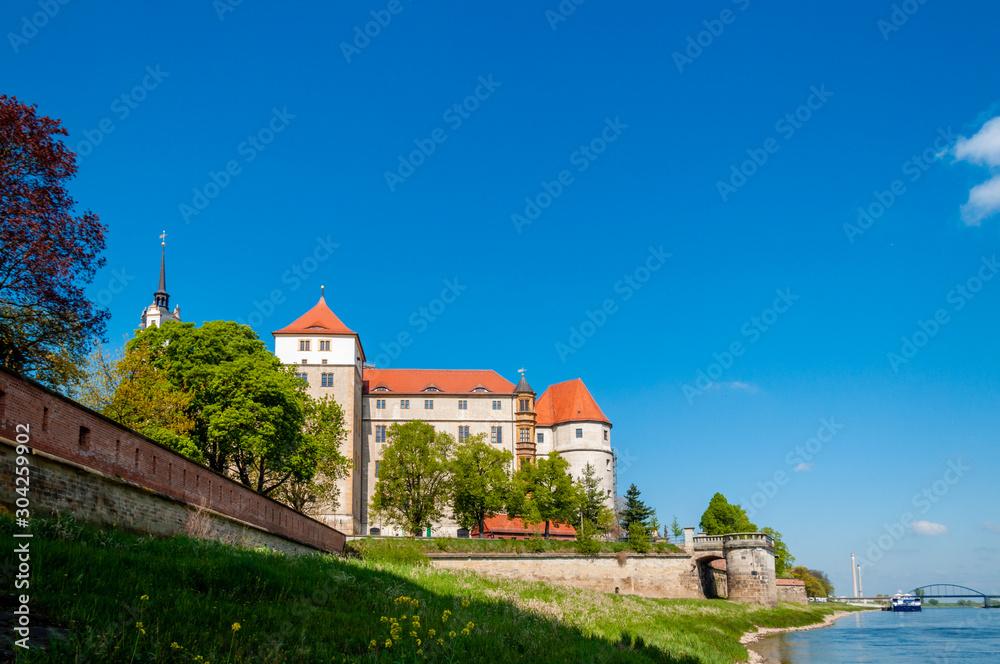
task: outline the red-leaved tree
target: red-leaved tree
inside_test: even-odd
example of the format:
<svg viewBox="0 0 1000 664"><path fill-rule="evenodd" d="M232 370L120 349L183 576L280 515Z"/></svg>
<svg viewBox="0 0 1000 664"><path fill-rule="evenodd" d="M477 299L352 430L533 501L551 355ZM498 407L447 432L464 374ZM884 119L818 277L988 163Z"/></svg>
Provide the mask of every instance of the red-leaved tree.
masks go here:
<svg viewBox="0 0 1000 664"><path fill-rule="evenodd" d="M89 301L83 292L105 260L99 256L105 248L105 227L91 211L75 214L76 203L64 186L76 173L75 155L56 137L69 135L58 120L38 115L35 108L0 94L0 363L54 387L63 387L76 378L93 339L103 339L109 312Z"/></svg>

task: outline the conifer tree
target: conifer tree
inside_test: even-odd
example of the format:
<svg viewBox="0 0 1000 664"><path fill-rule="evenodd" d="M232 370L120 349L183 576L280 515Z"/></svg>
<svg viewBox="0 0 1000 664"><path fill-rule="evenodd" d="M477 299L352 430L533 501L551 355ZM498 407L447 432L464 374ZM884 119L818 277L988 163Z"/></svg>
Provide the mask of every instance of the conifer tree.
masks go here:
<svg viewBox="0 0 1000 664"><path fill-rule="evenodd" d="M653 508L647 506L640 498L641 493L633 482L624 497L625 504L620 516L620 525L624 531L629 532L630 528L633 523L638 523L648 530L650 518L654 516L655 512Z"/></svg>

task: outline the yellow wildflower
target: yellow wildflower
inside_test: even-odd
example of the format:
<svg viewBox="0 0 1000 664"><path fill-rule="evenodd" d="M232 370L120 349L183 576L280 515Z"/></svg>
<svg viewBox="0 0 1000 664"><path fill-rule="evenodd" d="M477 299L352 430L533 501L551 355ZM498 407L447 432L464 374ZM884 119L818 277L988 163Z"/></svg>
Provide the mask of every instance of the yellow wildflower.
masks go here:
<svg viewBox="0 0 1000 664"><path fill-rule="evenodd" d="M462 630L462 634L466 635L466 636L470 635L470 632L467 628Z"/></svg>
<svg viewBox="0 0 1000 664"><path fill-rule="evenodd" d="M388 622L388 620L386 616L382 616L380 619L380 622L384 623Z"/></svg>
<svg viewBox="0 0 1000 664"><path fill-rule="evenodd" d="M240 623L236 622L232 624L232 629L234 632L239 630L241 627Z"/></svg>
<svg viewBox="0 0 1000 664"><path fill-rule="evenodd" d="M472 630L474 627L475 626L473 622L472 623L471 621L467 623L467 629Z"/></svg>
<svg viewBox="0 0 1000 664"><path fill-rule="evenodd" d="M144 601L149 600L149 596L144 594L140 598L141 601Z"/></svg>
<svg viewBox="0 0 1000 664"><path fill-rule="evenodd" d="M372 649L374 649L377 647L377 643L373 638L370 642L369 647L370 651Z"/></svg>
<svg viewBox="0 0 1000 664"><path fill-rule="evenodd" d="M423 651L422 649L418 649L416 652L417 655L423 655Z"/></svg>
<svg viewBox="0 0 1000 664"><path fill-rule="evenodd" d="M177 649L183 649L183 647L181 646L175 641L176 642L172 642L170 647L176 650Z"/></svg>
<svg viewBox="0 0 1000 664"><path fill-rule="evenodd" d="M448 633L450 638L454 638L456 636L456 632L452 631Z"/></svg>
<svg viewBox="0 0 1000 664"><path fill-rule="evenodd" d="M137 622L135 626L137 627L135 628L142 629L143 627L143 623L141 622Z"/></svg>
<svg viewBox="0 0 1000 664"><path fill-rule="evenodd" d="M417 637L417 633L415 631L411 631L408 635L412 638L416 638Z"/></svg>
<svg viewBox="0 0 1000 664"><path fill-rule="evenodd" d="M387 648L391 648L393 644L392 640L391 639L387 639L385 646Z"/></svg>
<svg viewBox="0 0 1000 664"><path fill-rule="evenodd" d="M444 644L444 640L441 638L440 637L437 641L437 642L439 646L443 646Z"/></svg>
<svg viewBox="0 0 1000 664"><path fill-rule="evenodd" d="M434 629L430 629L429 631L428 629L428 635L430 638L434 638L436 632Z"/></svg>
<svg viewBox="0 0 1000 664"><path fill-rule="evenodd" d="M462 606L467 608L469 605L470 604L468 600L463 600L462 602Z"/></svg>

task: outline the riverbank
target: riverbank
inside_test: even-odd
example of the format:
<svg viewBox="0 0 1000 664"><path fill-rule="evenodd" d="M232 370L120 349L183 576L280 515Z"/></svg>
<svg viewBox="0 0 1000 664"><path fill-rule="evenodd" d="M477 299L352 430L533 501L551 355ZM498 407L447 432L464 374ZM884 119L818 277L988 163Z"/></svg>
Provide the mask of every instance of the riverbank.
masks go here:
<svg viewBox="0 0 1000 664"><path fill-rule="evenodd" d="M834 610L833 614L824 615L822 623L793 627L760 627L755 631L746 632L740 639L740 643L746 648L749 654L748 663L753 664L760 664L768 660L750 647L768 636L779 633L806 631L829 627L840 618L862 611L876 610L878 609L864 609L858 608L858 610Z"/></svg>

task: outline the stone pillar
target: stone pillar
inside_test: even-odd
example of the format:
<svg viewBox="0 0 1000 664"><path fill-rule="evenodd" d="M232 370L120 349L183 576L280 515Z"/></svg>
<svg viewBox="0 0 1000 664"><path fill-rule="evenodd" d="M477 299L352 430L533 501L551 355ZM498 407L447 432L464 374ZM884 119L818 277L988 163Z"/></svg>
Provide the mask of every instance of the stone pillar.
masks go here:
<svg viewBox="0 0 1000 664"><path fill-rule="evenodd" d="M723 550L727 566L728 596L730 600L773 607L778 605L778 597L775 572L775 552L771 538L762 533L738 533L724 536Z"/></svg>
<svg viewBox="0 0 1000 664"><path fill-rule="evenodd" d="M683 529L684 535L684 547L686 551L693 554L694 550L694 535L695 529L692 527L686 527Z"/></svg>

